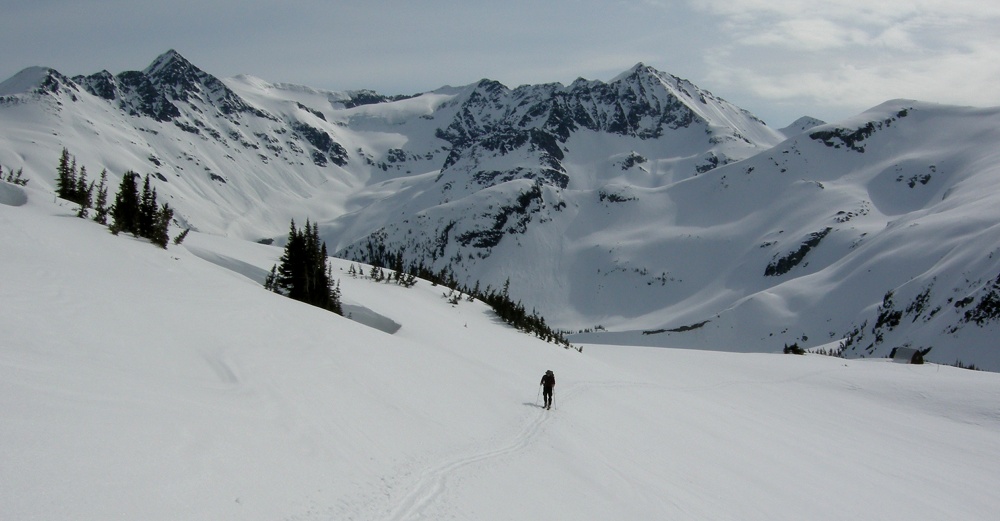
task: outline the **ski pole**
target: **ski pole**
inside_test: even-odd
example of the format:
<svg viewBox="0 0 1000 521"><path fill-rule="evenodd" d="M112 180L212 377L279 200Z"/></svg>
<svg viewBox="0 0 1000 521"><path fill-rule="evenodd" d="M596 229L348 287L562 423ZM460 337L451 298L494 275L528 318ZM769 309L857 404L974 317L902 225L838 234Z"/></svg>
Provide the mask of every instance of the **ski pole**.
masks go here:
<svg viewBox="0 0 1000 521"><path fill-rule="evenodd" d="M538 402L540 397L541 391L541 385L539 385L538 393L536 396L536 398L535 405L538 406Z"/></svg>

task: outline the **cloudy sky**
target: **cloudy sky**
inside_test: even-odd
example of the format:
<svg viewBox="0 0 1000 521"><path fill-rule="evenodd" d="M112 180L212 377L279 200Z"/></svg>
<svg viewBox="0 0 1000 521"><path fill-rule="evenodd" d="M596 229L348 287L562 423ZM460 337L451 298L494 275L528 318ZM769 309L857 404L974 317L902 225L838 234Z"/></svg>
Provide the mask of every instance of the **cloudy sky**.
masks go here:
<svg viewBox="0 0 1000 521"><path fill-rule="evenodd" d="M174 48L203 70L222 78L239 74L333 90L369 88L388 94L408 94L490 78L512 87L527 83L570 82L577 78L608 80L639 61L688 80L758 115L773 127L782 127L804 114L835 122L890 99L909 98L959 105L1000 106L1000 2L993 0L582 0L509 0L502 2L455 0L395 1L261 0L0 0L0 81L31 65L49 66L69 75L144 69L158 54Z"/></svg>

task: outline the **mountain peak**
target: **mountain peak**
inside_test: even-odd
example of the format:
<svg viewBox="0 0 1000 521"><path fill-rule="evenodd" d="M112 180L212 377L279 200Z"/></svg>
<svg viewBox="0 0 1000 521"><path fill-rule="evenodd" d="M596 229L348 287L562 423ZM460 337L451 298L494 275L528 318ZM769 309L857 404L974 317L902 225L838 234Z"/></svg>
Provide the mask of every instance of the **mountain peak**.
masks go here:
<svg viewBox="0 0 1000 521"><path fill-rule="evenodd" d="M76 87L71 80L52 68L35 66L26 68L0 84L0 95L12 95L29 93L58 92L61 86L68 86L76 91Z"/></svg>
<svg viewBox="0 0 1000 521"><path fill-rule="evenodd" d="M252 110L246 102L228 88L218 79L195 66L172 48L155 59L143 72L150 82L168 98L177 101L189 101L196 98L214 104L224 114Z"/></svg>
<svg viewBox="0 0 1000 521"><path fill-rule="evenodd" d="M44 81L48 78L52 70L46 67L35 67L27 67L10 78L0 83L0 95L9 95L25 93L40 87Z"/></svg>
<svg viewBox="0 0 1000 521"><path fill-rule="evenodd" d="M476 83L475 86L477 90L484 90L488 92L498 92L508 90L507 86L500 82L499 81L486 78L483 78Z"/></svg>
<svg viewBox="0 0 1000 521"><path fill-rule="evenodd" d="M171 49L156 58L143 72L152 77L164 75L175 75L180 72L192 70L197 68L175 50Z"/></svg>
<svg viewBox="0 0 1000 521"><path fill-rule="evenodd" d="M792 136L818 126L826 124L826 122L810 116L804 116L778 131L787 136Z"/></svg>
<svg viewBox="0 0 1000 521"><path fill-rule="evenodd" d="M647 76L660 77L662 73L653 67L646 65L642 62L639 62L633 66L612 79L609 83L614 83L619 82L628 78L640 76Z"/></svg>

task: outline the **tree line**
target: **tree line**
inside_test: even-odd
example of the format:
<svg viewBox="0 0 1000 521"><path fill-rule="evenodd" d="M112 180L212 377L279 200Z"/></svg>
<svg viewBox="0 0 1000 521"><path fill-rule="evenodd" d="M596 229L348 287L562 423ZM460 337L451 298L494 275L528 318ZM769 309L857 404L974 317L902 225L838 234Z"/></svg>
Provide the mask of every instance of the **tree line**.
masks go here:
<svg viewBox="0 0 1000 521"><path fill-rule="evenodd" d="M373 265L373 271L387 268L398 274L405 274L409 278L419 278L427 280L434 284L439 284L482 301L491 307L500 319L517 329L534 335L538 338L567 348L582 349L572 345L562 332L552 329L541 315L534 309L529 313L520 300L514 300L509 293L509 277L501 289L495 289L488 285L485 289L481 289L478 280L472 289L459 283L449 265L436 272L421 262L405 265L403 251L390 252L382 242L374 243L370 241L366 248L362 249L361 257L353 260ZM459 299L453 293L449 298L453 303L457 303Z"/></svg>

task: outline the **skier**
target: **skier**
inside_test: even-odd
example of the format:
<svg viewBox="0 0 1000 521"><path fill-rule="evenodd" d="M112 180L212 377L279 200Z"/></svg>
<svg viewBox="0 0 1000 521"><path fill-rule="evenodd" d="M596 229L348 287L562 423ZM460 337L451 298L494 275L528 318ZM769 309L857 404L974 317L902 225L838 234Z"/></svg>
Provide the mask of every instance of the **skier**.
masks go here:
<svg viewBox="0 0 1000 521"><path fill-rule="evenodd" d="M540 384L543 388L544 408L549 409L551 408L553 389L555 385L555 379L553 371L549 370L548 369L541 379Z"/></svg>

